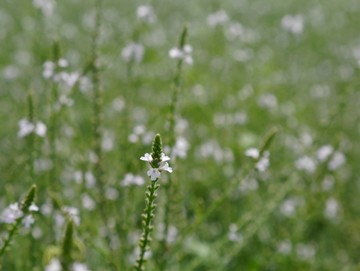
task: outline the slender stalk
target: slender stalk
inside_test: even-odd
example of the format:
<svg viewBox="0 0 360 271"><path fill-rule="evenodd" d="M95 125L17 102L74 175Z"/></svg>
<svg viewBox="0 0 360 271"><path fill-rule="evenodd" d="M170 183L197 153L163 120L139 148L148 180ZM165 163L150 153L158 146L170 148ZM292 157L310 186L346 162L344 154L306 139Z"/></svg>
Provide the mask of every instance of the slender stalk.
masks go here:
<svg viewBox="0 0 360 271"><path fill-rule="evenodd" d="M93 165L93 172L95 177L98 190L98 205L102 207L99 208L99 213L106 231L106 236L105 236L108 247L111 249L111 235L110 237L111 230L108 225L108 215L107 210L111 209L106 207L108 206L105 196L105 188L106 182L104 179L104 171L102 161L102 156L103 156L101 144L102 136L102 114L103 110L102 105L102 92L99 57L99 42L100 30L102 19L102 0L95 0L95 26L92 38L90 69L93 87L93 120L92 118L93 126L93 137L92 148L97 160ZM116 259L110 254L109 265L116 265L112 262Z"/></svg>
<svg viewBox="0 0 360 271"><path fill-rule="evenodd" d="M143 232L140 241L139 245L140 249L140 254L136 262L135 269L137 271L143 270L143 266L146 260L145 258L145 254L151 241L150 233L152 232L153 228L152 221L154 217L154 211L156 207L155 201L157 197L157 193L156 192L160 186L157 182L158 180L157 178L155 181L151 181L150 185L148 185L146 195L146 207L142 216L143 218Z"/></svg>
<svg viewBox="0 0 360 271"><path fill-rule="evenodd" d="M171 210L174 204L174 199L180 198L175 194L180 190L176 188L177 184L171 175L168 177L168 182L164 185L165 195L167 202L165 206L163 223L164 227L164 234L160 244L160 254L158 259L159 265L160 270L164 270L166 265L166 255L168 251L167 244L167 238L169 230L170 216ZM177 62L175 75L173 79L172 94L169 109L169 147L174 148L176 140L176 133L175 129L176 123L176 119L178 108L178 97L182 87L182 72L183 60L181 57ZM187 26L185 26L182 31L179 40L178 46L180 50L183 50L186 43L188 32ZM175 161L175 157L173 156L173 161L172 163L174 167Z"/></svg>

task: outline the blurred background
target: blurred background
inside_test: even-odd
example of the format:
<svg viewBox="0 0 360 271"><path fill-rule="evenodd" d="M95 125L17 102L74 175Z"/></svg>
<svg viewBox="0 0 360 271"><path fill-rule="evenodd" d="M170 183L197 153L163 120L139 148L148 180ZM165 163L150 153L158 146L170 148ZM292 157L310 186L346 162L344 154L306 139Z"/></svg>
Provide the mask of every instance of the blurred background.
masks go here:
<svg viewBox="0 0 360 271"><path fill-rule="evenodd" d="M32 226L20 230L14 241L12 251L4 256L3 270L44 270L50 261L53 247L61 243L65 221L61 206L76 208L79 221L76 230L82 249L75 257L91 270L129 270L136 257L147 178L145 164L138 159L146 152L150 152L152 139L157 132L162 135L165 153L172 155L174 192L168 195L164 188L169 181L169 176L164 174L159 192L158 207L148 270L359 270L360 228L359 211L360 107L360 33L360 1L337 1L226 0L220 1L103 1L99 40L99 58L102 93L100 130L104 187L99 191L92 167L97 160L93 147L94 92L92 78L88 66L93 53L95 2L79 0L67 1L41 0L19 1L2 0L0 7L0 213L10 204L20 199L35 179L39 191L36 202L40 209ZM177 63L182 56L183 61L176 116L175 134L170 130L168 121ZM176 51L184 24L188 26L187 46L180 58ZM278 131L270 146L259 157L259 149L274 126ZM107 220L102 224L99 213L99 197L106 201ZM171 204L168 235L163 233L166 204ZM6 236L8 224L0 223L0 236ZM164 239L167 244L165 253L160 244ZM115 269L107 267L113 257ZM104 233L104 224L108 225L109 232ZM174 136L175 146L168 145Z"/></svg>

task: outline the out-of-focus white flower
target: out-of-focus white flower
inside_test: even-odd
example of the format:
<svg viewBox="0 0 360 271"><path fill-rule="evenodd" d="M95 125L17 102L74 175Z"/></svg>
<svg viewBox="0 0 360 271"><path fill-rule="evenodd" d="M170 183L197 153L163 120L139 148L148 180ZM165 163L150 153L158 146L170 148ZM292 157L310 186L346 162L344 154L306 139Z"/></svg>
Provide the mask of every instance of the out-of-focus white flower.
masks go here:
<svg viewBox="0 0 360 271"><path fill-rule="evenodd" d="M325 145L318 149L317 153L316 154L318 160L322 162L328 159L328 158L333 152L333 147L330 145Z"/></svg>
<svg viewBox="0 0 360 271"><path fill-rule="evenodd" d="M32 215L29 215L25 216L22 220L22 224L23 224L25 228L30 228L30 227L35 221Z"/></svg>
<svg viewBox="0 0 360 271"><path fill-rule="evenodd" d="M96 205L95 201L89 196L90 195L85 194L83 196L82 194L81 202L82 200L82 205L85 209L90 210L90 211L95 209Z"/></svg>
<svg viewBox="0 0 360 271"><path fill-rule="evenodd" d="M169 53L169 57L175 59L180 59L184 60L186 64L192 65L193 63L192 52L192 48L190 45L186 44L182 49L177 47L170 49Z"/></svg>
<svg viewBox="0 0 360 271"><path fill-rule="evenodd" d="M325 217L329 219L333 219L337 216L339 208L339 204L337 200L333 198L331 198L326 201L326 204L324 212Z"/></svg>
<svg viewBox="0 0 360 271"><path fill-rule="evenodd" d="M260 159L257 163L255 167L256 167L256 169L260 171L261 172L262 172L266 171L270 164L270 160L269 159L270 155L269 151L265 151Z"/></svg>
<svg viewBox="0 0 360 271"><path fill-rule="evenodd" d="M238 228L236 224L234 223L232 223L231 225L230 223L228 235L228 239L233 242L238 242L242 241L243 237L238 231Z"/></svg>
<svg viewBox="0 0 360 271"><path fill-rule="evenodd" d="M45 16L49 17L50 16L53 14L55 6L55 1L53 0L33 0L33 3L34 7L39 8Z"/></svg>
<svg viewBox="0 0 360 271"><path fill-rule="evenodd" d="M229 20L227 13L223 10L220 10L208 15L207 19L207 23L210 27L214 27L218 25L221 25L225 23Z"/></svg>
<svg viewBox="0 0 360 271"><path fill-rule="evenodd" d="M55 258L53 258L50 262L45 268L45 271L62 271L61 263L60 263L59 259Z"/></svg>
<svg viewBox="0 0 360 271"><path fill-rule="evenodd" d="M281 213L285 216L290 217L294 215L296 211L297 202L296 199L292 198L288 198L290 199L286 199L282 204L280 208Z"/></svg>
<svg viewBox="0 0 360 271"><path fill-rule="evenodd" d="M34 203L31 203L30 208L29 206L29 211L35 212L39 211L39 207Z"/></svg>
<svg viewBox="0 0 360 271"><path fill-rule="evenodd" d="M286 255L290 254L292 249L292 245L290 241L288 240L283 240L285 241L281 241L277 246L277 249L279 253Z"/></svg>
<svg viewBox="0 0 360 271"><path fill-rule="evenodd" d="M23 213L18 203L17 202L12 204L3 211L0 217L0 222L8 224L12 224L16 222L15 221L23 216Z"/></svg>
<svg viewBox="0 0 360 271"><path fill-rule="evenodd" d="M39 121L35 123L31 122L26 119L21 119L18 124L19 125L19 129L18 134L17 134L19 138L22 138L32 133L34 133L39 136L42 137L44 137L46 133L47 129L46 125L42 122Z"/></svg>
<svg viewBox="0 0 360 271"><path fill-rule="evenodd" d="M345 155L343 153L339 152L335 152L332 158L329 162L328 167L331 170L335 170L342 166L346 161Z"/></svg>
<svg viewBox="0 0 360 271"><path fill-rule="evenodd" d="M177 157L184 158L188 155L187 154L189 148L189 144L187 140L184 137L180 136L181 137L177 137L175 145L173 149L172 150L172 157Z"/></svg>
<svg viewBox="0 0 360 271"><path fill-rule="evenodd" d="M257 102L260 107L268 109L273 109L277 108L278 103L277 100L276 96L272 95L274 94L266 93L268 94L264 94L259 97Z"/></svg>
<svg viewBox="0 0 360 271"><path fill-rule="evenodd" d="M315 257L316 252L315 248L311 245L305 244L299 244L296 246L296 250L297 256L303 260L310 260Z"/></svg>
<svg viewBox="0 0 360 271"><path fill-rule="evenodd" d="M54 74L55 67L55 63L54 63L51 61L46 61L43 65L43 76L46 80L47 79L51 78Z"/></svg>
<svg viewBox="0 0 360 271"><path fill-rule="evenodd" d="M72 271L90 271L90 270L85 264L76 262L74 263L73 263L72 267Z"/></svg>
<svg viewBox="0 0 360 271"><path fill-rule="evenodd" d="M67 60L63 58L62 58L58 60L58 66L62 68L64 68L68 67L69 64Z"/></svg>
<svg viewBox="0 0 360 271"><path fill-rule="evenodd" d="M136 11L137 18L141 21L151 24L155 22L156 20L156 16L153 7L148 5L142 5L138 7Z"/></svg>
<svg viewBox="0 0 360 271"><path fill-rule="evenodd" d="M136 175L131 174L133 173L127 173L124 177L122 181L121 180L121 185L124 186L136 185L139 186L143 185L145 183L145 179L144 181L143 177Z"/></svg>
<svg viewBox="0 0 360 271"><path fill-rule="evenodd" d="M118 190L112 187L107 187L105 191L105 197L110 200L114 201L115 200L118 198L119 194Z"/></svg>
<svg viewBox="0 0 360 271"><path fill-rule="evenodd" d="M302 15L287 15L283 17L281 21L281 26L286 30L294 34L299 34L303 32L304 26L304 19Z"/></svg>
<svg viewBox="0 0 360 271"><path fill-rule="evenodd" d="M63 208L63 212L67 214L73 221L76 225L79 225L80 223L79 209L78 209L74 207L68 206L64 206Z"/></svg>
<svg viewBox="0 0 360 271"><path fill-rule="evenodd" d="M143 60L144 52L144 46L140 44L134 42L130 42L126 47L124 47L121 53L123 60L128 63L130 62L134 62L139 63Z"/></svg>
<svg viewBox="0 0 360 271"><path fill-rule="evenodd" d="M246 150L245 153L246 156L254 159L258 159L260 154L259 150L256 148L250 148Z"/></svg>
<svg viewBox="0 0 360 271"><path fill-rule="evenodd" d="M315 160L308 156L304 156L296 160L295 165L295 167L299 170L303 170L310 174L315 172L316 168L316 164Z"/></svg>

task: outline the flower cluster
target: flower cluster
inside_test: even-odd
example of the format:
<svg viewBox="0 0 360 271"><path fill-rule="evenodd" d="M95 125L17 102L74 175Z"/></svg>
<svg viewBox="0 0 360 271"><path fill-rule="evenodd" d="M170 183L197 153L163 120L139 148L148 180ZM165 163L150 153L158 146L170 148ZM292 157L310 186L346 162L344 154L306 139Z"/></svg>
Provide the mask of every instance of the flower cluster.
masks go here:
<svg viewBox="0 0 360 271"><path fill-rule="evenodd" d="M158 160L153 158L152 154L146 153L144 153L146 154L139 159L149 163L151 167L147 172L147 174L150 178L152 181L156 181L160 176L162 171L166 171L170 173L172 173L173 169L169 166L168 161L171 159L163 153L161 153L160 161L156 161Z"/></svg>
<svg viewBox="0 0 360 271"><path fill-rule="evenodd" d="M0 223L10 224L14 224L18 219L22 219L22 222L25 228L29 228L34 222L34 219L31 214L29 214L25 215L20 204L16 202L8 206L1 214L0 219ZM31 212L35 212L39 210L39 209L33 202L28 209Z"/></svg>
<svg viewBox="0 0 360 271"><path fill-rule="evenodd" d="M191 45L186 44L181 48L176 47L172 48L169 52L169 57L175 59L179 59L184 60L186 64L192 65L193 63L192 53L192 49Z"/></svg>
<svg viewBox="0 0 360 271"><path fill-rule="evenodd" d="M44 137L46 133L47 129L46 125L42 122L40 121L36 122L32 122L26 119L21 119L18 124L19 126L18 137L21 138L25 137L30 134L33 133L41 137Z"/></svg>

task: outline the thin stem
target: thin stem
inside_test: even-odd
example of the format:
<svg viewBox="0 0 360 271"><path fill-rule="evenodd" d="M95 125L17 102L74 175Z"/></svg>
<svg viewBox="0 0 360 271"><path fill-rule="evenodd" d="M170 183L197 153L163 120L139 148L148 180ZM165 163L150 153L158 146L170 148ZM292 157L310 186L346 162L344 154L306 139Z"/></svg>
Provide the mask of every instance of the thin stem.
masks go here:
<svg viewBox="0 0 360 271"><path fill-rule="evenodd" d="M143 223L143 232L139 244L140 249L140 253L139 257L136 262L135 269L137 271L143 270L143 266L146 260L145 258L145 254L149 245L151 241L150 233L153 229L152 221L154 217L154 213L156 206L155 199L156 201L157 196L156 192L160 185L157 183L158 179L154 180L156 181L151 181L150 185L148 185L146 195L146 207L144 211L142 223Z"/></svg>

